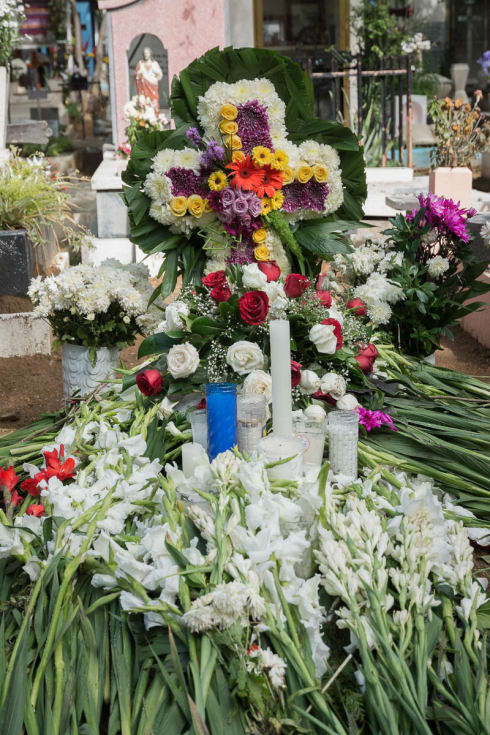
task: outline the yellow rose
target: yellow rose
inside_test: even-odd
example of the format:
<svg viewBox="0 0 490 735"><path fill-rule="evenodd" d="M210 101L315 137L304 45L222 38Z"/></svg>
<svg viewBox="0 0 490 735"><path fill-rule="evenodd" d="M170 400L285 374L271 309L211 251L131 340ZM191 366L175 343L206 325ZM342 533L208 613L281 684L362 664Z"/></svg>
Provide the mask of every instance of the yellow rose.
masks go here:
<svg viewBox="0 0 490 735"><path fill-rule="evenodd" d="M199 218L202 216L205 207L204 202L201 196L196 194L190 195L187 201L189 213L193 215L194 217Z"/></svg>
<svg viewBox="0 0 490 735"><path fill-rule="evenodd" d="M181 217L185 215L187 210L187 198L184 196L179 196L172 198L169 205L172 213L173 214L178 217Z"/></svg>
<svg viewBox="0 0 490 735"><path fill-rule="evenodd" d="M233 152L232 157L232 161L235 162L240 162L244 160L245 156L245 155L242 150L237 150Z"/></svg>
<svg viewBox="0 0 490 735"><path fill-rule="evenodd" d="M279 170L284 171L288 166L289 160L288 156L285 151L280 149L276 149L275 153L273 154L271 164L273 168Z"/></svg>
<svg viewBox="0 0 490 735"><path fill-rule="evenodd" d="M265 262L270 260L270 253L269 248L265 245L258 245L254 250L254 255L257 261Z"/></svg>
<svg viewBox="0 0 490 735"><path fill-rule="evenodd" d="M321 164L317 164L313 166L313 175L315 179L318 183L324 183L327 181L329 173L329 169L325 166Z"/></svg>
<svg viewBox="0 0 490 735"><path fill-rule="evenodd" d="M235 135L231 136L230 135L231 141L231 146L232 150L238 150L242 148L242 142L239 136Z"/></svg>
<svg viewBox="0 0 490 735"><path fill-rule="evenodd" d="M282 171L282 176L283 186L292 183L294 179L294 174L292 170L289 166L286 166Z"/></svg>
<svg viewBox="0 0 490 735"><path fill-rule="evenodd" d="M211 207L207 198L206 198L202 201L204 201L204 212L208 213L213 211Z"/></svg>
<svg viewBox="0 0 490 735"><path fill-rule="evenodd" d="M219 128L222 133L226 135L233 135L238 132L238 127L237 123L233 121L224 120L219 123Z"/></svg>
<svg viewBox="0 0 490 735"><path fill-rule="evenodd" d="M311 179L313 175L313 171L312 167L304 163L299 165L295 172L296 179L301 183L307 183Z"/></svg>
<svg viewBox="0 0 490 735"><path fill-rule="evenodd" d="M265 242L266 236L266 230L265 228L261 228L254 231L253 236L253 241L258 244L261 244Z"/></svg>
<svg viewBox="0 0 490 735"><path fill-rule="evenodd" d="M269 198L265 197L262 200L262 215L266 215L270 213L272 209L271 202Z"/></svg>
<svg viewBox="0 0 490 735"><path fill-rule="evenodd" d="M255 146L252 151L252 157L255 164L259 166L264 166L270 164L272 159L272 155L270 149L266 147L262 146Z"/></svg>
<svg viewBox="0 0 490 735"><path fill-rule="evenodd" d="M227 183L227 178L226 174L222 171L216 171L212 172L208 178L208 182L209 188L213 191L219 191L226 187Z"/></svg>
<svg viewBox="0 0 490 735"><path fill-rule="evenodd" d="M271 200L271 205L273 210L277 210L281 208L284 202L284 194L279 190L274 193L274 194Z"/></svg>
<svg viewBox="0 0 490 735"><path fill-rule="evenodd" d="M220 110L220 114L225 120L232 121L236 119L238 112L237 108L231 104L224 104Z"/></svg>

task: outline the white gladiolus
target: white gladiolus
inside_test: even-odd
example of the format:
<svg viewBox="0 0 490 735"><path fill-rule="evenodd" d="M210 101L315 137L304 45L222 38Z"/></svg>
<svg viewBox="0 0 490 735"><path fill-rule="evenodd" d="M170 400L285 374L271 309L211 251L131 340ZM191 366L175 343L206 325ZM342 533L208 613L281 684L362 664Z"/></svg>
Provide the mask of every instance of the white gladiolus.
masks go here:
<svg viewBox="0 0 490 735"><path fill-rule="evenodd" d="M245 375L249 373L253 370L264 368L264 356L260 348L257 344L244 340L242 340L235 343L228 348L226 356L226 362L234 371L240 375Z"/></svg>
<svg viewBox="0 0 490 735"><path fill-rule="evenodd" d="M188 342L175 345L169 350L167 357L167 366L170 373L175 379L184 378L188 377L194 373L199 366L199 354L195 347Z"/></svg>
<svg viewBox="0 0 490 735"><path fill-rule="evenodd" d="M314 326L310 329L309 336L310 339L316 347L318 351L323 354L334 354L337 349L337 338L334 333L334 325L329 325L319 324Z"/></svg>

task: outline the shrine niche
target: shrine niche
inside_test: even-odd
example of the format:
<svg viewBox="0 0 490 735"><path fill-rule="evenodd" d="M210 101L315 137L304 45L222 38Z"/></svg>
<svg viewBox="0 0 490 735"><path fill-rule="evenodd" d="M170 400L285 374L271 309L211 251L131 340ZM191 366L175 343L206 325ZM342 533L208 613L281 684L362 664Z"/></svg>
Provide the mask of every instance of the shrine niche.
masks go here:
<svg viewBox="0 0 490 735"><path fill-rule="evenodd" d="M159 38L152 34L140 34L132 40L128 53L128 66L130 99L136 95L145 97L146 103L151 105L158 116L161 109L168 107L169 84L168 71L168 54Z"/></svg>

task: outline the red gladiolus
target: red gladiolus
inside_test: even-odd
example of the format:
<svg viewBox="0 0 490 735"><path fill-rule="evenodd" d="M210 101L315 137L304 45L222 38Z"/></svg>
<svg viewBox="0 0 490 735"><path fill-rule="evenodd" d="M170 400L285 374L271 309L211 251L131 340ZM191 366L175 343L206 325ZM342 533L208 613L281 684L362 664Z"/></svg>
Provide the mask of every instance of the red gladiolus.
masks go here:
<svg viewBox="0 0 490 735"><path fill-rule="evenodd" d="M202 410L206 409L206 399L207 398L203 397L196 407L197 410Z"/></svg>
<svg viewBox="0 0 490 735"><path fill-rule="evenodd" d="M136 383L141 393L146 396L154 396L161 392L162 388L162 378L160 372L155 369L146 369L139 373L136 378Z"/></svg>
<svg viewBox="0 0 490 735"><path fill-rule="evenodd" d="M36 517L40 517L44 515L45 513L45 509L43 505L41 504L33 504L29 506L28 506L26 510L26 515L31 515Z"/></svg>
<svg viewBox="0 0 490 735"><path fill-rule="evenodd" d="M346 308L350 309L354 315L361 317L366 316L367 312L367 306L365 302L359 298L354 298L347 301Z"/></svg>
<svg viewBox="0 0 490 735"><path fill-rule="evenodd" d="M17 483L19 478L17 476L13 466L11 465L6 469L0 468L0 488L3 488L10 492L13 490Z"/></svg>
<svg viewBox="0 0 490 735"><path fill-rule="evenodd" d="M227 283L224 283L213 288L210 293L210 297L218 304L222 302L228 301L231 297L232 293Z"/></svg>
<svg viewBox="0 0 490 735"><path fill-rule="evenodd" d="M213 289L215 287L224 284L226 280L226 274L224 270L219 270L214 272L210 273L202 278L202 282L205 287Z"/></svg>
<svg viewBox="0 0 490 735"><path fill-rule="evenodd" d="M280 278L281 271L279 267L275 261L268 261L266 262L258 262L257 264L260 271L266 275L268 282L276 281Z"/></svg>
<svg viewBox="0 0 490 735"><path fill-rule="evenodd" d="M291 274L287 276L284 288L286 295L290 298L297 298L303 294L305 290L309 287L310 283L306 276L299 274Z"/></svg>
<svg viewBox="0 0 490 735"><path fill-rule="evenodd" d="M39 497L41 489L38 484L43 480L49 479L49 476L47 470L43 470L39 472L33 477L25 479L20 485L21 489L26 491L29 494L34 497Z"/></svg>
<svg viewBox="0 0 490 735"><path fill-rule="evenodd" d="M332 299L330 291L326 290L316 290L315 294L320 301L322 305L328 308L330 307L332 303Z"/></svg>
<svg viewBox="0 0 490 735"><path fill-rule="evenodd" d="M291 368L291 385L293 388L299 385L301 381L301 369L302 365L294 360L290 360Z"/></svg>
<svg viewBox="0 0 490 735"><path fill-rule="evenodd" d="M358 353L355 357L355 360L358 362L359 366L363 373L368 374L372 372L374 364L378 356L378 352L374 344L370 343L367 345L361 347Z"/></svg>
<svg viewBox="0 0 490 735"><path fill-rule="evenodd" d="M238 304L240 315L243 321L251 325L258 325L264 322L269 309L269 299L266 293L259 291L250 291L243 294L238 301Z"/></svg>
<svg viewBox="0 0 490 735"><path fill-rule="evenodd" d="M18 490L13 490L10 497L10 503L14 505L14 507L16 507L22 503L23 499L21 495L16 491Z"/></svg>
<svg viewBox="0 0 490 735"><path fill-rule="evenodd" d="M337 344L336 349L339 350L342 346L343 341L341 324L336 319L332 318L327 318L329 319L322 320L321 324L328 325L333 325L334 329L333 332L337 339Z"/></svg>
<svg viewBox="0 0 490 735"><path fill-rule="evenodd" d="M72 458L64 459L64 445L60 445L60 453L56 448L51 452L47 451L43 453L45 458L46 466L46 473L48 478L55 476L62 481L75 477L74 466L75 468L75 460Z"/></svg>

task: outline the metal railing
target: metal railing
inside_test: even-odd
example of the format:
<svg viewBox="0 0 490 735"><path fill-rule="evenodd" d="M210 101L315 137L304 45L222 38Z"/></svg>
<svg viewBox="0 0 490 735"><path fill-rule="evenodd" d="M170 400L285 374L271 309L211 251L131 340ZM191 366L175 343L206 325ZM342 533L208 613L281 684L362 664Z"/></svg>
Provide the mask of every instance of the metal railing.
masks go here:
<svg viewBox="0 0 490 735"><path fill-rule="evenodd" d="M412 79L412 63L410 55L391 56L379 59L379 68L373 69L363 68L361 57L351 55L345 60L338 54L327 53L319 56L297 59L310 74L315 88L317 115L322 118L340 119L353 126L360 138L362 143L366 145L366 131L364 127L369 112L366 108L366 93L368 85L371 100L379 114L379 122L370 118L369 125L374 126L380 125L381 165L386 166L389 160L404 163L406 153L406 165L411 167L413 163L412 101L411 97ZM345 114L345 108L349 108L349 113Z"/></svg>

